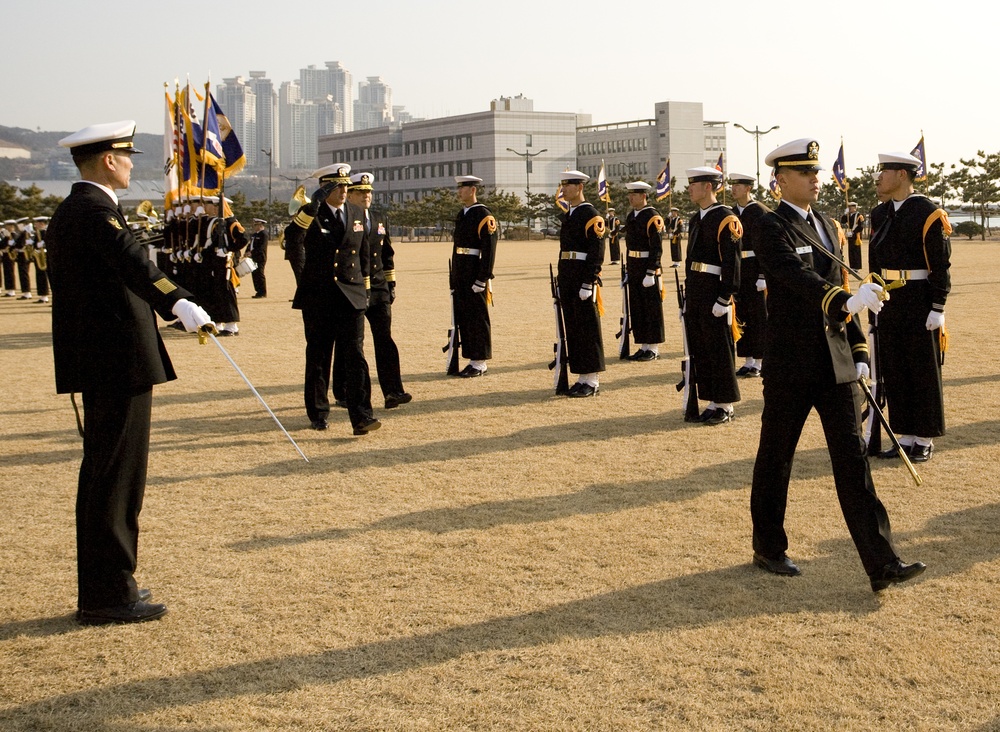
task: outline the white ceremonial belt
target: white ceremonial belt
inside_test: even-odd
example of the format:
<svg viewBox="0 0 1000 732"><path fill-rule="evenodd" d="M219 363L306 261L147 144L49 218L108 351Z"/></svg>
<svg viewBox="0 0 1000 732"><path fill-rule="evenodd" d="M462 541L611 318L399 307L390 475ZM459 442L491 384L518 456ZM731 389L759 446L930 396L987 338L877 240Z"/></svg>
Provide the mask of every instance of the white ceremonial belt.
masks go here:
<svg viewBox="0 0 1000 732"><path fill-rule="evenodd" d="M804 254L808 254L812 252L812 246L805 246L797 247L795 250L796 253L801 255Z"/></svg>
<svg viewBox="0 0 1000 732"><path fill-rule="evenodd" d="M892 280L924 280L928 279L930 271L926 269L902 270L881 269L881 275L883 279Z"/></svg>
<svg viewBox="0 0 1000 732"><path fill-rule="evenodd" d="M478 256L481 254L481 250L479 249L460 247L455 248L455 254Z"/></svg>
<svg viewBox="0 0 1000 732"><path fill-rule="evenodd" d="M753 251L741 251L741 258L745 259L747 258L751 258L755 257L755 252Z"/></svg>
<svg viewBox="0 0 1000 732"><path fill-rule="evenodd" d="M560 259L567 260L586 260L588 256L587 252L568 251L560 252Z"/></svg>
<svg viewBox="0 0 1000 732"><path fill-rule="evenodd" d="M709 273L717 276L721 276L722 272L721 266L696 262L691 262L691 270L695 272Z"/></svg>
<svg viewBox="0 0 1000 732"><path fill-rule="evenodd" d="M628 256L635 258L647 258L651 255L649 251L644 251L628 250Z"/></svg>

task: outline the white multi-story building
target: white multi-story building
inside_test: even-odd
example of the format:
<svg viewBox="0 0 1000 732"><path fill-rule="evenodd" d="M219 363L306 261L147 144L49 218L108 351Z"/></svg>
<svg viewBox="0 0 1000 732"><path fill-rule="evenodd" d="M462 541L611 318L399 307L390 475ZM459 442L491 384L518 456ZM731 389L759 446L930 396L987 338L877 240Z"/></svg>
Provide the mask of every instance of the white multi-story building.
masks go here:
<svg viewBox="0 0 1000 732"><path fill-rule="evenodd" d="M702 103L665 101L655 104L653 118L624 121L581 127L577 135L577 169L596 178L603 162L608 181L618 181L623 177L633 180L644 180L652 184L670 159L671 177L676 178L678 188L686 188L685 170L694 167L716 165L720 155L726 156L726 130L724 122L703 120Z"/></svg>
<svg viewBox="0 0 1000 732"><path fill-rule="evenodd" d="M475 175L483 179L486 187L515 193L523 199L529 190L555 193L561 173L576 165L576 131L578 126L590 123L590 115L559 112L535 112L530 99L505 97L492 102L489 111L436 119L415 121L400 125L320 137L318 166L347 161L355 171L369 171L375 174L375 200L380 202L416 199L437 188L454 188L455 175Z"/></svg>

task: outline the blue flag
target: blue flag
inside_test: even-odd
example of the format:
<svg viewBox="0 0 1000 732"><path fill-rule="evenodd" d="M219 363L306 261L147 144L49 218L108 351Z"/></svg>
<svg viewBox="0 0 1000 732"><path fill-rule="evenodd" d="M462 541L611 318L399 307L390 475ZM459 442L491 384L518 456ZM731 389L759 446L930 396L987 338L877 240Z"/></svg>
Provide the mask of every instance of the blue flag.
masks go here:
<svg viewBox="0 0 1000 732"><path fill-rule="evenodd" d="M663 169L657 177L656 182L656 201L661 200L669 195L671 191L670 161L668 159Z"/></svg>
<svg viewBox="0 0 1000 732"><path fill-rule="evenodd" d="M917 145L911 152L912 155L920 160L920 165L916 173L915 181L923 181L927 179L926 166L925 144L923 135L922 135Z"/></svg>
<svg viewBox="0 0 1000 732"><path fill-rule="evenodd" d="M833 178L836 184L841 191L845 191L850 187L846 177L844 157L844 147L842 141L837 158L833 165Z"/></svg>

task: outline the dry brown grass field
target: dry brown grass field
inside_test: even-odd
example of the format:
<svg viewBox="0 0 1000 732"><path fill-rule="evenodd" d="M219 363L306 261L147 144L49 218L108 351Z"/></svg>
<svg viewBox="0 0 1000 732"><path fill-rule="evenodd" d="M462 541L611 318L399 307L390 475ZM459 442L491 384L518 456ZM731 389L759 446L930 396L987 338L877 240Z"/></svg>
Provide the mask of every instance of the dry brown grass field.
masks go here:
<svg viewBox="0 0 1000 732"><path fill-rule="evenodd" d="M481 380L447 378L442 350L448 325L447 243L397 244L398 293L394 330L412 403L392 411L375 409L384 427L366 437L353 437L345 412L336 411L326 433L310 431L302 404L303 340L300 316L290 309L293 279L276 246L267 265L270 298L252 301L249 281L241 288L242 336L222 340L309 458L303 461L213 344L170 330L162 331L180 378L154 390L150 472L143 514L138 577L171 612L161 621L133 626L82 628L75 623L74 495L81 450L69 397L54 394L47 305L0 300L0 492L0 730L108 731L377 730L1000 730L1000 641L996 623L1000 566L1000 345L996 333L1000 243L956 240L948 324L952 340L944 371L949 427L916 487L900 463L872 465L903 558L930 565L921 578L874 596L840 515L819 422L812 415L796 455L787 520L791 552L804 574L791 580L768 575L750 565L749 490L762 406L760 381L744 382L735 422L715 428L684 424L677 391L681 342L670 281L667 340L659 362L617 361L618 288L605 288L604 338L609 361L597 399L555 398L550 370L554 324L546 268L558 246L554 242L501 242L495 284L494 357Z"/></svg>

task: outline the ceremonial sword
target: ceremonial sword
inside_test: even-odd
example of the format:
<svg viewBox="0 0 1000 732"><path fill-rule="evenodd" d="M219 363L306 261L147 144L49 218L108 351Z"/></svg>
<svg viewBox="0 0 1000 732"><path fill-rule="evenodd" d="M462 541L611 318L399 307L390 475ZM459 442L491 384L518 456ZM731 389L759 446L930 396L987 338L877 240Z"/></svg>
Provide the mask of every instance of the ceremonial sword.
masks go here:
<svg viewBox="0 0 1000 732"><path fill-rule="evenodd" d="M264 407L297 451L304 461L309 462L306 456L256 389L245 374L218 340L215 334L208 328L211 326L205 326L198 330L199 343L203 344L210 338L244 381L256 397Z"/></svg>
<svg viewBox="0 0 1000 732"><path fill-rule="evenodd" d="M886 432L918 487L922 481L900 442L892 430L887 419L879 407L873 394L864 378L859 378L858 381L874 414ZM864 277L823 246L813 248L820 251L863 283L867 281L873 281L881 285L884 291L901 287L906 284L906 279L901 279L886 283L879 275L872 273ZM880 295L880 299L888 299L888 295L884 298Z"/></svg>

